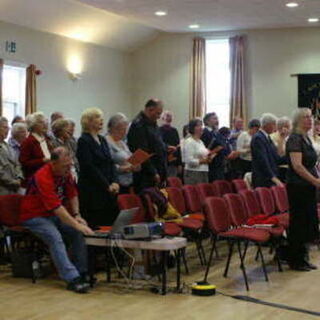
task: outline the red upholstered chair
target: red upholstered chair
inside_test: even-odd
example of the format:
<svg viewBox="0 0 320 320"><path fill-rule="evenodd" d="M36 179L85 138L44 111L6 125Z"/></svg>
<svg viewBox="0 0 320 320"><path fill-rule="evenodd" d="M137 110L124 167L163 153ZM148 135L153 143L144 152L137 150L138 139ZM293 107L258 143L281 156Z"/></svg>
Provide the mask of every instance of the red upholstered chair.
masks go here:
<svg viewBox="0 0 320 320"><path fill-rule="evenodd" d="M181 188L183 187L183 184L180 178L176 177L168 177L167 179L168 187L172 187Z"/></svg>
<svg viewBox="0 0 320 320"><path fill-rule="evenodd" d="M233 193L234 193L233 190L232 185L229 181L225 180L217 180L212 183L215 188L216 188L218 196L222 197L224 194Z"/></svg>
<svg viewBox="0 0 320 320"><path fill-rule="evenodd" d="M200 221L205 221L205 217L203 213L202 212L202 204L196 186L190 185L184 185L182 189L185 201L187 212L189 213L188 216L192 218L202 220Z"/></svg>
<svg viewBox="0 0 320 320"><path fill-rule="evenodd" d="M232 224L236 227L242 226L246 224L249 217L245 204L241 195L237 194L226 194L223 198L225 199L230 213L231 219ZM265 230L270 233L270 235L277 238L283 235L284 230L284 226L276 226L278 227L268 228L258 228Z"/></svg>
<svg viewBox="0 0 320 320"><path fill-rule="evenodd" d="M287 192L285 187L278 186L274 186L271 188L275 203L276 209L276 210L279 214L276 216L287 229L289 225L289 205Z"/></svg>
<svg viewBox="0 0 320 320"><path fill-rule="evenodd" d="M237 193L240 193L240 191L247 190L248 190L248 187L246 183L243 179L234 179L233 181L232 179L232 184L234 188Z"/></svg>
<svg viewBox="0 0 320 320"><path fill-rule="evenodd" d="M264 230L244 228L240 227L231 229L231 219L229 210L224 198L210 197L205 200L205 213L207 218L208 224L214 238L210 252L209 260L205 274L204 281L206 281L209 272L217 237L228 240L229 248L229 252L224 274L225 277L227 277L229 267L233 252L235 243L237 246L241 267L247 290L249 290L248 282L244 260L245 260L246 250L242 253L241 248L241 242L245 242L247 248L248 242L252 242L258 246L258 253L261 257L262 265L266 281L268 281L268 277L261 248L261 244L267 243L270 238L270 234Z"/></svg>
<svg viewBox="0 0 320 320"><path fill-rule="evenodd" d="M218 193L215 186L213 184L209 183L200 183L202 184L197 184L196 186L198 193L199 198L200 196L201 203L205 203L204 202L207 197L218 196Z"/></svg>
<svg viewBox="0 0 320 320"><path fill-rule="evenodd" d="M134 208L139 208L138 212L136 213L132 223L137 223L149 221L152 221L152 218L145 210L141 200L139 196L135 194L122 194L117 197L118 206L120 210L124 210Z"/></svg>
<svg viewBox="0 0 320 320"><path fill-rule="evenodd" d="M196 244L199 257L200 261L202 265L206 263L206 259L204 250L202 244L202 240L201 235L203 226L203 222L199 219L192 218L188 216L188 214L182 189L171 187L166 188L168 195L169 201L176 210L181 214L183 219L181 223L178 223L179 226L183 228L186 232L191 231L193 232L192 240L194 240Z"/></svg>
<svg viewBox="0 0 320 320"><path fill-rule="evenodd" d="M256 194L253 190L242 190L241 192L240 190L240 195L242 198L246 207L249 218L250 217L261 214L262 212L259 201Z"/></svg>
<svg viewBox="0 0 320 320"><path fill-rule="evenodd" d="M266 214L267 215L272 215L277 213L275 202L271 189L271 188L260 187L255 189L258 196L258 197L262 211L262 213ZM286 228L288 227L289 223L289 217L288 213L280 213L277 215L277 219L278 217L280 223Z"/></svg>

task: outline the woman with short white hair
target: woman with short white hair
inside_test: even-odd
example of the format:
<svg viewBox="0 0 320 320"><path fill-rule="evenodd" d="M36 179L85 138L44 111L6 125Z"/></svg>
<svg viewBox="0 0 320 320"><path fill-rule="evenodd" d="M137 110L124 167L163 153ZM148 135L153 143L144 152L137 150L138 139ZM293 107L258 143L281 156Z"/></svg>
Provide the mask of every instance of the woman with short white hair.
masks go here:
<svg viewBox="0 0 320 320"><path fill-rule="evenodd" d="M107 124L108 134L106 138L110 148L112 158L114 160L117 171L120 188L120 194L129 193L133 183L133 172L140 170L140 165L136 167L129 163L128 160L132 154L129 149L124 139L127 133L128 126L129 122L125 115L121 113L118 113L109 118L108 125Z"/></svg>
<svg viewBox="0 0 320 320"><path fill-rule="evenodd" d="M30 133L28 137L24 140L21 146L20 156L19 159L23 169L26 180L27 181L32 177L34 173L50 160L52 147L50 141L47 136L48 126L48 121L42 112L36 112L31 114L26 117L26 121L28 129Z"/></svg>
<svg viewBox="0 0 320 320"><path fill-rule="evenodd" d="M80 209L81 213L91 226L95 228L99 226L112 225L117 216L118 212L116 198L119 191L119 187L114 162L111 156L109 147L106 140L100 133L103 128L103 114L101 110L97 108L91 108L84 111L81 117L82 134L78 141L77 148L77 155L80 169L78 183L79 191Z"/></svg>
<svg viewBox="0 0 320 320"><path fill-rule="evenodd" d="M277 124L277 131L271 134L270 136L273 142L277 148L278 153L281 157L285 155L285 146L286 142L291 130L291 120L287 117L282 117L278 119Z"/></svg>
<svg viewBox="0 0 320 320"><path fill-rule="evenodd" d="M51 128L53 134L52 143L54 147L64 146L70 153L71 156L73 160L73 164L71 170L74 178L77 180L77 178L79 170L79 166L75 151L71 141L70 130L70 121L66 119L62 118L58 119L52 123Z"/></svg>
<svg viewBox="0 0 320 320"><path fill-rule="evenodd" d="M15 161L18 162L19 160L21 145L23 141L27 138L28 133L26 124L21 122L17 122L12 125L11 132L11 136L8 141L9 146L11 147L13 152Z"/></svg>
<svg viewBox="0 0 320 320"><path fill-rule="evenodd" d="M300 108L294 113L293 120L293 129L286 144L286 151L288 159L289 167L287 175L287 182L286 186L288 195L290 214L290 221L288 233L288 237L290 250L289 259L289 264L292 269L302 271L308 271L318 268L308 261L308 249L307 245L319 239L319 231L317 211L316 193L316 189L320 187L320 181L316 170L317 154L309 137L308 133L312 127L312 117L311 110L307 108Z"/></svg>

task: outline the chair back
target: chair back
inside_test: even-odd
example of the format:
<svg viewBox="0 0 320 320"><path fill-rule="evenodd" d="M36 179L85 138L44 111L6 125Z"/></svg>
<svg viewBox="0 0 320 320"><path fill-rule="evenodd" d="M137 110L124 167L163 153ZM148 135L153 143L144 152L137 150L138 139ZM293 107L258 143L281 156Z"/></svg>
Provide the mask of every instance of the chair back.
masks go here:
<svg viewBox="0 0 320 320"><path fill-rule="evenodd" d="M248 214L243 201L240 195L238 194L225 194L223 197L225 200L227 204L230 215L231 221L234 226L240 226L246 224L248 218Z"/></svg>
<svg viewBox="0 0 320 320"><path fill-rule="evenodd" d="M144 208L141 200L139 196L135 194L122 194L117 197L118 206L120 210L124 210L138 207L139 209L135 215L134 219L133 219L132 223L138 223L148 221L148 217Z"/></svg>
<svg viewBox="0 0 320 320"><path fill-rule="evenodd" d="M274 214L276 210L275 205L274 199L272 193L271 188L261 187L259 187L255 189L255 190L258 196L259 202L263 213L267 215L269 215Z"/></svg>
<svg viewBox="0 0 320 320"><path fill-rule="evenodd" d="M182 189L174 187L170 187L166 188L168 195L168 199L169 201L176 210L182 215L184 215L187 211L184 197Z"/></svg>
<svg viewBox="0 0 320 320"><path fill-rule="evenodd" d="M168 177L167 179L168 187L172 187L181 188L183 187L183 184L180 178L176 177Z"/></svg>
<svg viewBox="0 0 320 320"><path fill-rule="evenodd" d="M233 193L233 190L232 185L229 181L225 180L217 180L213 182L213 184L217 191L218 195L218 196L222 197L224 194Z"/></svg>
<svg viewBox="0 0 320 320"><path fill-rule="evenodd" d="M232 184L234 188L237 193L241 193L239 192L243 190L248 190L248 187L246 183L243 179L234 179L233 181L232 179Z"/></svg>
<svg viewBox="0 0 320 320"><path fill-rule="evenodd" d="M243 190L239 193L242 198L244 203L249 217L251 217L262 213L262 210L261 210L259 201L257 197L257 194L252 190Z"/></svg>
<svg viewBox="0 0 320 320"><path fill-rule="evenodd" d="M9 227L18 226L19 222L20 208L23 197L24 196L16 194L14 195L6 195L0 196L0 224Z"/></svg>
<svg viewBox="0 0 320 320"><path fill-rule="evenodd" d="M273 196L277 212L280 213L288 212L289 210L289 204L288 199L287 192L285 187L277 186L273 186L271 189Z"/></svg>
<svg viewBox="0 0 320 320"><path fill-rule="evenodd" d="M207 224L208 228L214 233L217 234L228 230L230 226L230 220L228 208L226 203L224 199L220 197L209 197L205 199L204 206L204 211L206 216Z"/></svg>
<svg viewBox="0 0 320 320"><path fill-rule="evenodd" d="M198 213L202 211L202 207L201 200L198 194L198 190L197 190L196 186L190 185L184 185L183 188L182 188L185 200L186 206L187 211L193 213L198 212Z"/></svg>
<svg viewBox="0 0 320 320"><path fill-rule="evenodd" d="M197 184L196 186L201 202L204 203L205 199L208 197L218 196L218 194L215 185L214 187L212 183L199 183L201 184Z"/></svg>

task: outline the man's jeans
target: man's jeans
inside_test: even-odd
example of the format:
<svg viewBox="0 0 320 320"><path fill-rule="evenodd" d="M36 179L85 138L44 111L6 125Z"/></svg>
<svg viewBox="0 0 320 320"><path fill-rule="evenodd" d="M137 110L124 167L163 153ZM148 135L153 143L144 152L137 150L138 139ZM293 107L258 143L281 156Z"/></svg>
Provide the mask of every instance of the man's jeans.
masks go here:
<svg viewBox="0 0 320 320"><path fill-rule="evenodd" d="M61 220L55 216L50 217L36 217L23 222L23 225L42 240L49 248L51 256L58 271L61 278L68 282L78 277L80 273L87 273L87 248L82 233L71 227L61 222ZM71 255L73 263L70 261L63 238L64 238L71 247Z"/></svg>

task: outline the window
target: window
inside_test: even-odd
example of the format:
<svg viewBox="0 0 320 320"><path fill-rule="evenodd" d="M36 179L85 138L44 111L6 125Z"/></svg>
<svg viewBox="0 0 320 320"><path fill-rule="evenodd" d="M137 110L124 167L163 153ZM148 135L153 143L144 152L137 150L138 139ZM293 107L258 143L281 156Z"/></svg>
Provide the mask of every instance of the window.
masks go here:
<svg viewBox="0 0 320 320"><path fill-rule="evenodd" d="M230 127L230 121L229 117L230 113L230 82L231 80L229 62L229 39L220 39L218 40L210 40L206 41L206 78L207 108L207 112L216 112L219 118L220 127L225 126Z"/></svg>
<svg viewBox="0 0 320 320"><path fill-rule="evenodd" d="M26 72L26 68L8 65L4 65L3 72L3 113L2 111L3 116L7 118L10 124L15 115L19 115L24 116L25 112L25 104Z"/></svg>

